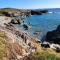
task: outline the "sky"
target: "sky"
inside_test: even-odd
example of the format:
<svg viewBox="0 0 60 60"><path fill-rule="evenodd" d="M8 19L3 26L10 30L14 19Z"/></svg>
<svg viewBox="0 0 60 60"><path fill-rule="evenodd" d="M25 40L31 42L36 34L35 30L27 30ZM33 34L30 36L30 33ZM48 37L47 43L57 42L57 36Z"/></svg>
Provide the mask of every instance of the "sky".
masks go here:
<svg viewBox="0 0 60 60"><path fill-rule="evenodd" d="M13 8L26 9L32 9L45 8L60 8L60 0L0 0L0 8L4 8L9 7Z"/></svg>

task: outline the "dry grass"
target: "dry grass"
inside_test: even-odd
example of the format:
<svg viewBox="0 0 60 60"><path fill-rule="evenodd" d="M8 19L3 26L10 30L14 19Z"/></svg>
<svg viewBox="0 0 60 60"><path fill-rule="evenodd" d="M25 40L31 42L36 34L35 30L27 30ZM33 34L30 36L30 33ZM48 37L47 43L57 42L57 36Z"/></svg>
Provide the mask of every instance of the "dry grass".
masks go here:
<svg viewBox="0 0 60 60"><path fill-rule="evenodd" d="M17 43L16 42L14 43L10 42L12 43L9 43L8 38L5 33L0 31L0 60L13 60L11 59L15 60L17 57L17 55L22 55L23 51L22 50L23 48Z"/></svg>
<svg viewBox="0 0 60 60"><path fill-rule="evenodd" d="M0 32L0 60L3 60L3 57L5 56L5 52L6 42L6 38L7 38L5 34L6 33Z"/></svg>
<svg viewBox="0 0 60 60"><path fill-rule="evenodd" d="M6 41L9 41L6 39L8 39L4 32L0 32L0 60L3 60L4 56L5 57L9 59L13 59L14 58L15 59L17 54L20 55L22 55L23 51L21 50L23 49L19 44L15 43L12 44L11 42L10 44ZM34 59L39 60L39 59L44 60L44 59L47 60L60 60L60 53L56 53L55 51L50 48L45 49L47 48L42 48L40 44L38 43L33 39L32 38L32 43L37 49L35 53L34 52L31 58L31 60L36 60ZM7 49L7 50L6 51L6 49Z"/></svg>

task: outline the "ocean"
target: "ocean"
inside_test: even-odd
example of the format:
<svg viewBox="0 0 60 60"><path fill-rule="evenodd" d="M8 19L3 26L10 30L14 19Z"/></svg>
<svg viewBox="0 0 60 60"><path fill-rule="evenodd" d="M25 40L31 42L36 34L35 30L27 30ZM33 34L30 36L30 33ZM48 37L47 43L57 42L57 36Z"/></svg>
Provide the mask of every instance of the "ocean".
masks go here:
<svg viewBox="0 0 60 60"><path fill-rule="evenodd" d="M49 12L53 12L51 13L50 13L39 15L34 15L26 17L24 21L25 21L25 23L31 26L31 29L27 30L26 31L31 35L38 38L38 39L43 40L43 37L47 35L45 34L49 31L51 31L57 28L58 25L60 25L60 10L56 9L58 10L54 9L51 9L53 10L49 9ZM36 32L40 34L36 35ZM55 12L55 13L54 14L54 12ZM20 27L20 26L19 25L19 27Z"/></svg>

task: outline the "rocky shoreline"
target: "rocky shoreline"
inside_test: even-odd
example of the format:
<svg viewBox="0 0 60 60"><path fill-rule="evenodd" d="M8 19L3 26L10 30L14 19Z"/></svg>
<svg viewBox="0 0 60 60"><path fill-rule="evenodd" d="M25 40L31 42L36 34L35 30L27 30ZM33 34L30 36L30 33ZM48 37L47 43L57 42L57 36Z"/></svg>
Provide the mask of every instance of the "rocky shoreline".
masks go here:
<svg viewBox="0 0 60 60"><path fill-rule="evenodd" d="M42 43L39 41L37 41L39 40L29 35L27 31L27 33L24 31L20 30L15 27L13 23L11 23L12 19L11 17L1 16L0 17L0 22L1 20L0 27L0 32L4 32L7 37L6 44L7 44L6 47L6 51L5 49L6 57L5 55L4 60L13 60L11 59L16 60L16 59L19 60L26 60L24 58L28 57L29 56L34 53L34 52L39 51L39 52L43 50L43 48L46 49L51 49L52 48L53 49L50 45L53 45L47 42ZM59 45L54 45L54 47L57 47ZM20 23L16 23L19 21L15 22L15 23L19 24ZM58 29L59 31L59 28ZM59 49L59 51L60 51L60 50ZM50 48L50 47L51 47L51 48Z"/></svg>

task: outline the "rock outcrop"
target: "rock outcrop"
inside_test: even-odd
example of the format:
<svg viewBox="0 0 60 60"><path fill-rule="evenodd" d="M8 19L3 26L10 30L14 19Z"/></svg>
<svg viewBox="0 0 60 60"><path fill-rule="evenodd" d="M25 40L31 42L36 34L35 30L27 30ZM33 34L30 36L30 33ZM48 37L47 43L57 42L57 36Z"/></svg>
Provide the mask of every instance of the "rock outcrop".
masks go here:
<svg viewBox="0 0 60 60"><path fill-rule="evenodd" d="M23 26L25 30L28 30L28 25L24 24Z"/></svg>
<svg viewBox="0 0 60 60"><path fill-rule="evenodd" d="M46 40L47 41L51 43L60 44L60 25L59 25L56 30L55 30L48 32L47 31Z"/></svg>
<svg viewBox="0 0 60 60"><path fill-rule="evenodd" d="M21 24L20 20L18 19L14 20L16 19L12 19L10 23L15 24Z"/></svg>
<svg viewBox="0 0 60 60"><path fill-rule="evenodd" d="M31 10L31 15L41 15L41 13L42 12L38 11Z"/></svg>
<svg viewBox="0 0 60 60"><path fill-rule="evenodd" d="M45 10L31 10L31 15L40 15L44 13L47 13L49 11Z"/></svg>

